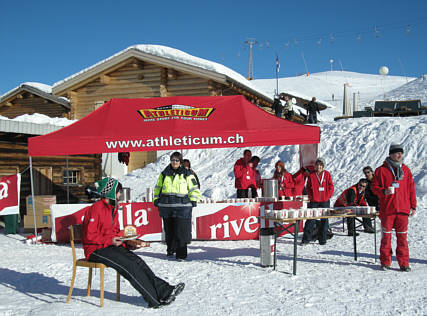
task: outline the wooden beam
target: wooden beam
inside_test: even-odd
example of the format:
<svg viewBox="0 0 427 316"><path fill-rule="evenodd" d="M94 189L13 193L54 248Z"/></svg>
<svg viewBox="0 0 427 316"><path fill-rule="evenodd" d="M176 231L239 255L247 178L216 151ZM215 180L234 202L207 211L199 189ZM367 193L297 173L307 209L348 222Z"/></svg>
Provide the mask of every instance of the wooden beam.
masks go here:
<svg viewBox="0 0 427 316"><path fill-rule="evenodd" d="M161 84L166 86L167 85L168 73L168 69L163 67L161 69L160 80L161 78Z"/></svg>
<svg viewBox="0 0 427 316"><path fill-rule="evenodd" d="M74 91L68 91L67 94L67 98L71 100L72 98L76 98L78 95L78 93Z"/></svg>
<svg viewBox="0 0 427 316"><path fill-rule="evenodd" d="M162 97L166 97L170 96L170 95L165 85L161 84L160 85L160 96Z"/></svg>
<svg viewBox="0 0 427 316"><path fill-rule="evenodd" d="M167 73L168 79L172 80L176 80L178 77L178 72L174 69L168 69Z"/></svg>
<svg viewBox="0 0 427 316"><path fill-rule="evenodd" d="M142 69L144 68L144 62L138 59L134 58L133 58L130 63L133 68Z"/></svg>
<svg viewBox="0 0 427 316"><path fill-rule="evenodd" d="M106 85L110 84L112 80L110 76L103 74L105 75L101 75L100 78L101 83Z"/></svg>

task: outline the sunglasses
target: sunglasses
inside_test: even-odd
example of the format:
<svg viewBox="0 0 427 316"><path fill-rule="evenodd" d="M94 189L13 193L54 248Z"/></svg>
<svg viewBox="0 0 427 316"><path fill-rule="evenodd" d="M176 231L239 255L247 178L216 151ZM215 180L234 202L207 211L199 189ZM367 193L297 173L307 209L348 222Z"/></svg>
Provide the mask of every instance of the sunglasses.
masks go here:
<svg viewBox="0 0 427 316"><path fill-rule="evenodd" d="M366 188L368 186L364 185L357 185L362 188Z"/></svg>
<svg viewBox="0 0 427 316"><path fill-rule="evenodd" d="M178 159L172 159L169 161L174 162L180 162L180 160Z"/></svg>

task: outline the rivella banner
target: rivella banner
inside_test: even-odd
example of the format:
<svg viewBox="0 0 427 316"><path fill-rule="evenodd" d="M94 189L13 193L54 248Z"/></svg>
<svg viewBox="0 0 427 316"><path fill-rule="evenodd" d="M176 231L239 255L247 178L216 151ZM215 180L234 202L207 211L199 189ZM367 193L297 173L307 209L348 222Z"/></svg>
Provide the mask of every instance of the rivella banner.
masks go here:
<svg viewBox="0 0 427 316"><path fill-rule="evenodd" d="M254 202L248 203L212 203L200 204L193 209L192 218L192 239L197 240L250 240L259 238L259 231L260 225L259 221L260 209L271 208L293 208L297 209L303 206L303 202L291 201L281 201L283 202L265 203ZM140 239L146 241L161 241L164 239L162 226L162 222L157 209L152 202L136 202L132 203L121 203L118 212L120 228L122 232L125 226L130 225L135 226ZM52 224L52 241L61 243L69 241L69 233L68 226L75 224L81 224L83 220L84 214L89 204L52 204L51 208ZM289 233L284 231L282 234Z"/></svg>
<svg viewBox="0 0 427 316"><path fill-rule="evenodd" d="M20 187L21 177L20 173L15 175L7 176L0 178L0 216L16 214L20 214L19 213Z"/></svg>

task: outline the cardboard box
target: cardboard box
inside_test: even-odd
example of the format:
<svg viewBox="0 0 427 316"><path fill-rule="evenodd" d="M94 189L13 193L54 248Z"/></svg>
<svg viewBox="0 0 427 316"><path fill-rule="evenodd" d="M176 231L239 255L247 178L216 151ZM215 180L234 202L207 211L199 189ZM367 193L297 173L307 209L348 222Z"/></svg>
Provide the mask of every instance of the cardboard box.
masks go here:
<svg viewBox="0 0 427 316"><path fill-rule="evenodd" d="M34 228L34 222L36 222L37 228L37 229L42 228L52 228L51 217L50 215L44 215L42 216L35 216L37 217L31 216L25 216L24 219L24 228Z"/></svg>
<svg viewBox="0 0 427 316"><path fill-rule="evenodd" d="M24 228L34 228L33 202L34 200L35 210L35 215L36 213L35 219L37 228L52 228L50 207L52 204L56 204L56 196L50 195L41 195L39 196L34 196L34 199L30 196L27 196L26 201L26 206L27 214L24 218Z"/></svg>

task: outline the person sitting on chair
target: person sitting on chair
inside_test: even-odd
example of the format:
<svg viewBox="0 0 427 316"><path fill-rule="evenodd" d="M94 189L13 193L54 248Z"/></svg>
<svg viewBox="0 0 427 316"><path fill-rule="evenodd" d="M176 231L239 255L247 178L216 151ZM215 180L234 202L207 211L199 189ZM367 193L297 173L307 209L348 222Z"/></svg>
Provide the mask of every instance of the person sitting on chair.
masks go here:
<svg viewBox="0 0 427 316"><path fill-rule="evenodd" d="M130 243L121 241L119 234L120 230L118 216L118 203L122 190L122 186L118 180L108 177L96 182L97 194L102 198L96 202L86 211L82 225L82 241L86 260L94 262L101 263L116 270L121 275L127 279L131 284L143 297L148 303L149 307L157 308L172 303L175 299L177 295L181 293L185 285L184 283L180 283L174 286L156 276L143 259L130 250L135 247Z"/></svg>

